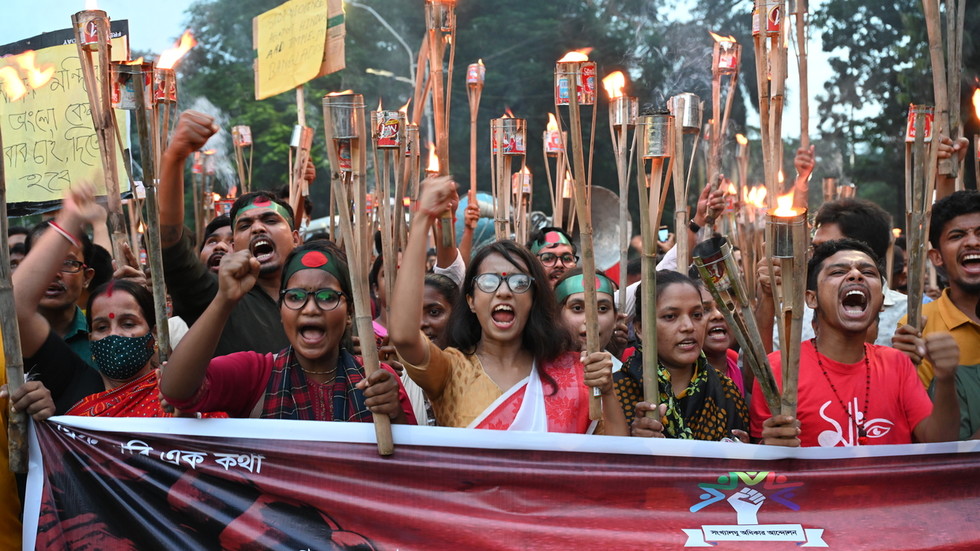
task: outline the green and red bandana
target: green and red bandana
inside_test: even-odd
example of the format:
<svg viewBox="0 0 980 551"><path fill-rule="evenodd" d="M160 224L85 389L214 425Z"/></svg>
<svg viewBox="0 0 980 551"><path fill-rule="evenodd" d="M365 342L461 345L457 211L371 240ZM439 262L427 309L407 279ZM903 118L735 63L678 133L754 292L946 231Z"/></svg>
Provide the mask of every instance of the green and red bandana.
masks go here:
<svg viewBox="0 0 980 551"><path fill-rule="evenodd" d="M549 231L544 236L544 241L536 241L532 243L531 248L532 254L536 255L543 249L556 247L559 245L568 245L574 247L570 241L561 232L555 231Z"/></svg>
<svg viewBox="0 0 980 551"><path fill-rule="evenodd" d="M563 280L556 286L555 290L557 302L561 304L572 294L585 292L583 281L584 277L581 273L567 278ZM597 293L604 293L614 297L615 290L615 286L612 280L605 276L597 273L595 279L594 285Z"/></svg>
<svg viewBox="0 0 980 551"><path fill-rule="evenodd" d="M346 274L341 273L342 270L346 271L343 265L330 251L310 250L295 254L290 260L283 271L282 280L282 287L285 287L292 275L301 270L310 269L318 269L326 272L334 276L341 284L343 289L343 283L346 279Z"/></svg>
<svg viewBox="0 0 980 551"><path fill-rule="evenodd" d="M257 208L271 208L281 216L291 228L293 224L293 218L283 206L267 197L259 195L255 197L248 203L241 207L236 213L235 219L232 222L232 229L237 224L237 220L241 217L243 213L249 210Z"/></svg>

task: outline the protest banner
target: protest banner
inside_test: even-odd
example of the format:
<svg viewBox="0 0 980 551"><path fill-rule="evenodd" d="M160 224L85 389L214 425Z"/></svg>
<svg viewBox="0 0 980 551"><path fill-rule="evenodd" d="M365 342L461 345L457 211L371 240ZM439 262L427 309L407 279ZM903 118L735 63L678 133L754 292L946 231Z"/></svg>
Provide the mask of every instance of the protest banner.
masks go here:
<svg viewBox="0 0 980 551"><path fill-rule="evenodd" d="M426 427L393 426L396 452L387 458L377 455L372 425L359 423L222 419L218 420L56 417L35 427L25 515L25 549L65 549L83 543L91 548L164 549L460 549L532 548L537 549L647 549L714 546L719 549L795 549L800 546L846 549L977 549L980 537L974 523L980 491L980 441L817 449L793 449L745 444Z"/></svg>
<svg viewBox="0 0 980 551"><path fill-rule="evenodd" d="M275 8L253 18L253 47L255 51L254 71L255 75L255 99L261 100L296 88L313 79L345 68L344 36L346 32L341 0L291 0Z"/></svg>
<svg viewBox="0 0 980 551"><path fill-rule="evenodd" d="M5 163L8 199L8 212L12 215L24 215L57 207L71 183L86 179L96 185L98 195L105 195L105 182L99 149L72 29L66 29L44 34L0 47L0 56L35 50L37 67L54 67L54 75L47 86L32 90L19 100L11 101L0 89L0 130L3 136L3 159ZM112 60L128 59L128 21L112 21ZM124 127L125 116L117 111L124 148L128 147L128 133ZM117 166L124 167L123 152L118 151ZM127 179L122 177L123 191L128 189ZM0 57L0 68L6 61Z"/></svg>

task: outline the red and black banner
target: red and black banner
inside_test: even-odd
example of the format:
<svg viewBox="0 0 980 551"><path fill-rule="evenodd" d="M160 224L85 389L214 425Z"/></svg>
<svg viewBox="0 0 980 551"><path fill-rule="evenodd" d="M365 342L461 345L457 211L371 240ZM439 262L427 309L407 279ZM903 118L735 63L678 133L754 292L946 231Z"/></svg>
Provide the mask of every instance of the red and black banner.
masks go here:
<svg viewBox="0 0 980 551"><path fill-rule="evenodd" d="M35 540L37 549L292 549L620 549L702 547L725 549L794 549L801 546L846 549L980 549L980 442L817 450L787 450L747 444L690 442L556 434L539 434L422 427L395 427L395 455L379 457L369 424L255 420L141 419L57 417L35 427L25 523L25 549Z"/></svg>

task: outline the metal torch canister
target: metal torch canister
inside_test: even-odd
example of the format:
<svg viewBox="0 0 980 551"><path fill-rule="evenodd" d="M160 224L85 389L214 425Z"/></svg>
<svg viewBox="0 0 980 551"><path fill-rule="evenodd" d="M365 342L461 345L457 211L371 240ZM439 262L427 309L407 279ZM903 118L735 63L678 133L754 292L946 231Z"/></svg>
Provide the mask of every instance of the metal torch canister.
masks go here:
<svg viewBox="0 0 980 551"><path fill-rule="evenodd" d="M134 110L137 108L136 85L137 79L143 77L143 69L140 64L134 65L123 62L113 62L110 71L110 99L113 109Z"/></svg>
<svg viewBox="0 0 980 551"><path fill-rule="evenodd" d="M837 197L838 182L837 178L831 177L826 177L822 179L822 185L823 201L826 202L834 201Z"/></svg>
<svg viewBox="0 0 980 551"><path fill-rule="evenodd" d="M154 67L153 80L154 100L158 103L168 103L172 104L177 102L177 92L175 71L170 69Z"/></svg>
<svg viewBox="0 0 980 551"><path fill-rule="evenodd" d="M468 65L466 76L466 82L468 86L474 86L478 87L484 85L486 67L481 63L474 63Z"/></svg>
<svg viewBox="0 0 980 551"><path fill-rule="evenodd" d="M426 0L425 8L426 24L427 30L437 30L446 33L451 33L456 25L455 6L455 0Z"/></svg>
<svg viewBox="0 0 980 551"><path fill-rule="evenodd" d="M498 145L496 142L495 136L499 134L503 143L500 152L504 155L510 155L517 156L526 154L526 120L515 118L499 118L491 120L491 131L492 149L493 153L498 153Z"/></svg>
<svg viewBox="0 0 980 551"><path fill-rule="evenodd" d="M923 140L927 143L931 142L934 117L934 110L933 106L927 105L917 105L913 104L909 106L905 143L914 143L916 137L915 126L918 118L924 117L924 135Z"/></svg>
<svg viewBox="0 0 980 551"><path fill-rule="evenodd" d="M768 0L763 3L766 18L765 27L765 35L769 37L776 37L780 34L783 17L782 16L782 2L778 0ZM753 36L760 34L758 15L758 6L755 6L752 14L752 30Z"/></svg>
<svg viewBox="0 0 980 551"><path fill-rule="evenodd" d="M839 199L852 198L856 196L856 185L852 183L845 184L837 186L837 196Z"/></svg>
<svg viewBox="0 0 980 551"><path fill-rule="evenodd" d="M731 290L733 285L727 270L728 263L734 264L734 258L727 259L733 255L731 247L726 241L718 251L710 255L701 258L703 264L711 278L711 280L719 292L725 292Z"/></svg>
<svg viewBox="0 0 980 551"><path fill-rule="evenodd" d="M673 116L667 114L641 115L637 120L637 133L639 142L640 154L644 159L672 157L674 152L674 127Z"/></svg>
<svg viewBox="0 0 980 551"><path fill-rule="evenodd" d="M620 96L610 100L610 124L617 128L625 125L629 128L635 126L638 115L638 100L636 97Z"/></svg>
<svg viewBox="0 0 980 551"><path fill-rule="evenodd" d="M71 15L73 26L79 30L78 36L81 36L81 45L85 51L98 51L100 43L100 34L104 33L104 37L108 42L109 30L109 20L106 12L101 10L84 10Z"/></svg>
<svg viewBox="0 0 980 551"><path fill-rule="evenodd" d="M551 131L545 130L543 134L543 141L545 149L545 153L549 156L554 157L564 152L563 144L566 143L567 137L567 133L556 130Z"/></svg>
<svg viewBox="0 0 980 551"><path fill-rule="evenodd" d="M345 140L361 138L358 134L358 118L363 116L364 100L361 94L348 93L344 94L327 95L323 97L322 104L325 111L329 110L331 116L333 135L334 140Z"/></svg>
<svg viewBox="0 0 980 551"><path fill-rule="evenodd" d="M245 147L250 146L253 144L250 126L244 125L237 125L232 128L232 132L233 142L236 147Z"/></svg>
<svg viewBox="0 0 980 551"><path fill-rule="evenodd" d="M773 258L795 258L794 235L797 231L806 231L806 209L795 209L793 216L777 216L775 213L777 209L769 209L766 216L766 239L773 244Z"/></svg>
<svg viewBox="0 0 980 551"><path fill-rule="evenodd" d="M576 82L577 97L579 105L594 105L596 96L596 77L597 67L595 62L585 61L583 62L557 62L555 72L555 101L557 105L568 105L570 100L569 92L572 82Z"/></svg>
<svg viewBox="0 0 980 551"><path fill-rule="evenodd" d="M403 112L382 110L380 111L371 111L371 127L374 133L373 137L376 147L382 149L396 149L400 147L403 139L403 132L402 132L404 117Z"/></svg>
<svg viewBox="0 0 980 551"><path fill-rule="evenodd" d="M717 43L715 47L718 48L717 64L716 67L718 73L724 75L733 74L738 70L741 47L737 42L724 41Z"/></svg>
<svg viewBox="0 0 980 551"><path fill-rule="evenodd" d="M685 134L700 132L702 123L702 104L700 99L697 95L688 92L679 94L670 98L668 105L671 114L676 118L680 118L682 129Z"/></svg>

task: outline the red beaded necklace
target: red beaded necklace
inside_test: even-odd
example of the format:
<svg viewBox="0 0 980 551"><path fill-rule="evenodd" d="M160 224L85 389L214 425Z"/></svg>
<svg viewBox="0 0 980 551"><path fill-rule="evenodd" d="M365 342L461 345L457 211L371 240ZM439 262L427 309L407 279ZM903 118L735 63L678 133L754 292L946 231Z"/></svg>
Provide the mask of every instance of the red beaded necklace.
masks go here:
<svg viewBox="0 0 980 551"><path fill-rule="evenodd" d="M845 405L828 373L822 364L821 359L821 355L817 347L816 337L811 340L815 350L818 364L834 395L842 409L853 424L857 428L858 436L858 445L866 445L868 442L868 437L864 425L867 416L870 393L871 371L867 345L864 345L864 361L866 369L866 383L864 403L861 411L864 417L859 421L853 416Z"/></svg>

